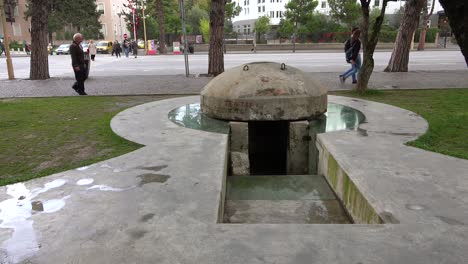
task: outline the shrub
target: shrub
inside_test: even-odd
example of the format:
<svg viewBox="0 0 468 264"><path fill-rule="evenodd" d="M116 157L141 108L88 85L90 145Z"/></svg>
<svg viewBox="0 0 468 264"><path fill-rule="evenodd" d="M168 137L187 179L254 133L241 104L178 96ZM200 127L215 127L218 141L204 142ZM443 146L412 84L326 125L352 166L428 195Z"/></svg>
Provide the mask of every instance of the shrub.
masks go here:
<svg viewBox="0 0 468 264"><path fill-rule="evenodd" d="M384 29L386 30L381 30L379 37L379 41L381 42L394 43L396 38L397 32L396 30L392 30Z"/></svg>
<svg viewBox="0 0 468 264"><path fill-rule="evenodd" d="M426 32L426 42L429 43L434 43L436 38L437 33L439 32L438 28L428 28ZM418 29L417 29L415 33L415 42L419 42L420 32L422 30Z"/></svg>
<svg viewBox="0 0 468 264"><path fill-rule="evenodd" d="M200 30L203 36L203 40L205 43L209 43L210 37L210 22L209 20L205 18L201 18L199 24L200 22Z"/></svg>

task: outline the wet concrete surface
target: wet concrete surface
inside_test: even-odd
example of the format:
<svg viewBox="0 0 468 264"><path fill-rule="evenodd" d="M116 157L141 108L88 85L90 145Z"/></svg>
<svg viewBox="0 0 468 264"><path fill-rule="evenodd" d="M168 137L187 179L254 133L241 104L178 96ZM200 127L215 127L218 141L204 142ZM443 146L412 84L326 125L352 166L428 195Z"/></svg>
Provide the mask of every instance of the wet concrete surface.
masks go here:
<svg viewBox="0 0 468 264"><path fill-rule="evenodd" d="M468 183L465 176L468 169L467 161L408 147L402 144L423 133L428 128L424 120L401 109L368 102L356 102L331 96L329 100L354 107L365 113L368 123L360 125L367 130L368 137L359 136L354 130L320 134L317 139L332 153L376 211L400 222L381 225L301 224L220 224L218 217L226 159L227 135L203 132L178 126L167 119L167 113L175 107L198 101L198 96L160 101L132 108L121 113L112 120L111 127L121 136L146 146L137 151L83 168L68 171L18 184L0 187L0 260L6 263L171 263L301 263L409 263L416 264L439 263L465 263L468 256L468 223ZM138 187L141 180L137 176L145 173L171 175L166 182L145 184L142 188ZM45 211L32 211L31 201L41 201ZM322 214L319 206L312 210L302 210L311 217ZM157 167L168 165L157 172L141 169L145 167ZM400 133L409 133L414 136L404 136Z"/></svg>

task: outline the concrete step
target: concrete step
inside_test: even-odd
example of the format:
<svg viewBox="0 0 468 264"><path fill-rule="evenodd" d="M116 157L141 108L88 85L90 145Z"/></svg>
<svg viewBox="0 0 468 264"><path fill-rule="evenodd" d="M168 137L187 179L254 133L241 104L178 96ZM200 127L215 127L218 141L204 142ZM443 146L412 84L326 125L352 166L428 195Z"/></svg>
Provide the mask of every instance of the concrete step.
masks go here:
<svg viewBox="0 0 468 264"><path fill-rule="evenodd" d="M281 224L350 224L351 222L337 200L328 200L324 201L318 200L298 200L294 201L290 200L227 200L225 206L224 223L239 223L252 224L256 223Z"/></svg>
<svg viewBox="0 0 468 264"><path fill-rule="evenodd" d="M336 198L334 194L323 177L316 175L281 175L275 176L270 175L266 176L233 176L227 177L227 187L226 200L335 200Z"/></svg>

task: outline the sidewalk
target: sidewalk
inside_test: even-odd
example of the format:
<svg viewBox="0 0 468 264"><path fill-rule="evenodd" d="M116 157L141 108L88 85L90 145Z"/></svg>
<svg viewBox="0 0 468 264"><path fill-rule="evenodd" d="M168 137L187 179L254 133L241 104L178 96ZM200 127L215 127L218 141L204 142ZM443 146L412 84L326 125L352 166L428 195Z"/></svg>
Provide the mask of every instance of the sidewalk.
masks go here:
<svg viewBox="0 0 468 264"><path fill-rule="evenodd" d="M91 76L85 83L86 91L89 95L139 95L162 94L198 94L211 79L208 77L197 77L193 76L188 78L183 75L172 75L154 76L143 75L139 76L127 76L111 77L101 76L95 77ZM435 72L415 71L404 73L396 73L374 72L369 83L369 88L376 89L416 89L439 88L468 88L468 75L466 71L443 71ZM0 98L23 97L73 96L77 95L71 87L75 80L72 76L61 78L53 78L46 80L35 81L19 79L10 81L4 80L0 81ZM314 79L319 81L330 90L350 90L354 88L350 81L342 85L338 78L338 73L320 73L314 72L309 74Z"/></svg>

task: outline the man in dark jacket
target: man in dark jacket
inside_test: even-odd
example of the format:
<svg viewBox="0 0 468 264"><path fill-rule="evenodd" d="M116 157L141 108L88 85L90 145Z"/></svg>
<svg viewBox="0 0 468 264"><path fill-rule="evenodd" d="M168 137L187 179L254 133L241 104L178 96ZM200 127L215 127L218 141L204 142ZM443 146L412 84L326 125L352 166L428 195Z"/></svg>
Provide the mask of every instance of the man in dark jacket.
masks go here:
<svg viewBox="0 0 468 264"><path fill-rule="evenodd" d="M69 48L72 61L72 65L74 72L76 81L72 87L79 95L87 95L85 92L84 82L86 78L86 64L85 64L83 48L82 49L81 42L83 41L83 37L80 33L76 33L73 37L73 42Z"/></svg>
<svg viewBox="0 0 468 264"><path fill-rule="evenodd" d="M346 79L350 76L352 76L352 83L355 84L357 83L356 75L358 74L361 67L361 62L360 53L361 43L359 39L361 31L358 29L353 29L352 37L345 43L345 47L346 61L351 64L351 68L339 76L341 83L344 83Z"/></svg>

